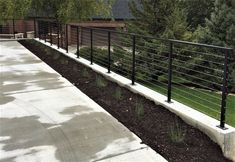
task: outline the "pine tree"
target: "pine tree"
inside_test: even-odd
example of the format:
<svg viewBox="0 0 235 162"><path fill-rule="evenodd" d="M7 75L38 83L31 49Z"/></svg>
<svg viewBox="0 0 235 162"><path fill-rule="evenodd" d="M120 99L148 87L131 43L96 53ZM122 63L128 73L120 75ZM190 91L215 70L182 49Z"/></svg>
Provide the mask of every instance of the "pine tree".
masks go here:
<svg viewBox="0 0 235 162"><path fill-rule="evenodd" d="M233 0L216 0L215 3L215 7L213 12L212 13L211 18L206 20L206 27L209 31L205 33L204 38L204 42L207 42L212 44L230 47L235 47L235 2L233 3L232 4Z"/></svg>
<svg viewBox="0 0 235 162"><path fill-rule="evenodd" d="M188 40L191 38L191 34L188 30L187 15L182 8L181 0L139 0L137 1L132 1L129 5L132 13L136 20L131 22L127 24L127 28L128 32L136 33L145 36L150 36L158 38L169 39L173 39ZM141 65L137 70L137 77L141 78L142 80L146 80L152 83L154 82L158 82L160 76L166 76L167 74L168 59L169 47L169 43L158 39L153 39L145 37L138 37L137 42L136 40L138 53L137 58L138 59L137 64Z"/></svg>
<svg viewBox="0 0 235 162"><path fill-rule="evenodd" d="M209 18L210 18L211 14L212 10L213 12L214 4L215 0L182 0L182 8L184 8L186 12L187 17L187 21L189 25L191 30L193 31L197 29L198 25L202 26L204 27L206 22L205 20Z"/></svg>
<svg viewBox="0 0 235 162"><path fill-rule="evenodd" d="M204 28L199 27L197 31L196 32L197 37L196 41L202 42L204 43L211 44L228 47L235 49L235 1L233 0L216 0L214 6L215 6L210 19L206 19L206 27ZM229 57L229 89L235 91L235 54L230 52ZM209 57L211 58L207 58L207 59L217 61L215 57ZM219 68L215 66L211 66L211 68L215 68ZM218 50L217 53L218 55Z"/></svg>
<svg viewBox="0 0 235 162"><path fill-rule="evenodd" d="M183 40L190 40L191 38L191 32L190 32L188 27L187 18L185 10L182 9L178 7L175 7L171 15L169 15L166 19L166 26L165 30L162 35L161 37L164 38L174 39Z"/></svg>
<svg viewBox="0 0 235 162"><path fill-rule="evenodd" d="M176 1L172 0L132 0L129 4L130 9L133 16L135 17L136 21L131 22L127 25L128 31L141 34L154 36L159 37L161 37L161 35L164 31L166 26L166 18L173 12L175 5Z"/></svg>

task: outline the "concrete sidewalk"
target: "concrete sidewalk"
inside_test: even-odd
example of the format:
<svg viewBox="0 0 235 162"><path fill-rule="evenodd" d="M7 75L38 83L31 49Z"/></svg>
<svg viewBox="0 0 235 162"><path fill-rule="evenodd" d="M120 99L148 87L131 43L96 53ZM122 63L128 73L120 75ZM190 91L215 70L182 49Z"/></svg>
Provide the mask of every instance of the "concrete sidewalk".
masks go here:
<svg viewBox="0 0 235 162"><path fill-rule="evenodd" d="M0 42L0 88L1 92L0 97L0 162L18 161L23 162L85 162L91 161L114 162L161 162L166 161L160 155L144 144L140 144L141 140L93 101L60 75L22 46L17 41L9 41L7 42Z"/></svg>

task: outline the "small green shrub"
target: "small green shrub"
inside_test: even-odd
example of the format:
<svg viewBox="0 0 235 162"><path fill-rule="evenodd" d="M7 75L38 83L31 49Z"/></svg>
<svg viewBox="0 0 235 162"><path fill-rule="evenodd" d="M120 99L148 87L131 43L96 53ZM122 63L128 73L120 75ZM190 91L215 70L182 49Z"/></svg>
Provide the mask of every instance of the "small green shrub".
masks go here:
<svg viewBox="0 0 235 162"><path fill-rule="evenodd" d="M185 138L185 134L182 128L178 122L177 120L171 127L170 125L170 135L169 133L171 141L175 143L181 143L183 142Z"/></svg>
<svg viewBox="0 0 235 162"><path fill-rule="evenodd" d="M53 56L53 59L56 60L60 58L60 54L59 53L55 53Z"/></svg>
<svg viewBox="0 0 235 162"><path fill-rule="evenodd" d="M96 86L100 88L105 87L106 87L108 83L101 77L100 76L96 76Z"/></svg>
<svg viewBox="0 0 235 162"><path fill-rule="evenodd" d="M44 50L46 55L51 55L52 53L51 49L49 48L45 48Z"/></svg>
<svg viewBox="0 0 235 162"><path fill-rule="evenodd" d="M62 65L68 65L69 61L69 60L63 57L61 58L59 59L61 60L59 60Z"/></svg>
<svg viewBox="0 0 235 162"><path fill-rule="evenodd" d="M108 64L108 51L107 49L103 49L98 47L93 47L93 59L94 63L99 64L97 65L105 66L105 68ZM80 56L88 60L90 60L90 54L91 50L90 47L82 47L79 52ZM75 53L77 56L77 51ZM111 61L112 63L112 58Z"/></svg>
<svg viewBox="0 0 235 162"><path fill-rule="evenodd" d="M73 67L73 71L78 71L78 68L77 64L74 64Z"/></svg>
<svg viewBox="0 0 235 162"><path fill-rule="evenodd" d="M122 99L122 92L120 88L118 86L115 90L114 94L113 95L115 99L120 100Z"/></svg>
<svg viewBox="0 0 235 162"><path fill-rule="evenodd" d="M79 52L80 56L88 60L90 59L90 48L88 47L84 47L80 49ZM77 51L75 53L77 56Z"/></svg>
<svg viewBox="0 0 235 162"><path fill-rule="evenodd" d="M142 101L140 101L136 103L135 110L136 116L138 120L141 120L143 118L144 114L144 107Z"/></svg>
<svg viewBox="0 0 235 162"><path fill-rule="evenodd" d="M90 77L90 75L88 71L86 71L88 70L84 68L82 72L82 76L88 78Z"/></svg>

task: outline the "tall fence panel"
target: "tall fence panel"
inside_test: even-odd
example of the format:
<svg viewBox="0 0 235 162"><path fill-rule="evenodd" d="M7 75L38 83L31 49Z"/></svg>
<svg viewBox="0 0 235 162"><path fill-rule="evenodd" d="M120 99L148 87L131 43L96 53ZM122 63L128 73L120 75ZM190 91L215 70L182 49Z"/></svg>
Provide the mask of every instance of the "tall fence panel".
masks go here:
<svg viewBox="0 0 235 162"><path fill-rule="evenodd" d="M2 22L1 21L0 28L0 39L10 39L27 38L33 38L35 37L35 33L37 26L37 22L32 19L23 19L19 20L11 19L13 20L9 20Z"/></svg>

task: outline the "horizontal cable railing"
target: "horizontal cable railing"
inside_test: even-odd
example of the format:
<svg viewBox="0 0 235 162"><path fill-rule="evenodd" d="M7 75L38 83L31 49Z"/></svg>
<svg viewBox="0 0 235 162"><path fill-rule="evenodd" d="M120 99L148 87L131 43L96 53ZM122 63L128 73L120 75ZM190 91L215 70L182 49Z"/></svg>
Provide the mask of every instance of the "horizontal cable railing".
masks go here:
<svg viewBox="0 0 235 162"><path fill-rule="evenodd" d="M37 36L45 41L55 45L59 48L63 48L68 52L76 54L78 58L82 57L90 61L91 64L95 63L106 68L109 73L112 71L130 79L133 85L137 82L166 96L166 101L171 103L173 99L215 118L220 120L220 127L225 130L225 115L230 123L235 123L233 118L235 113L232 107L235 96L228 95L229 91L228 87L231 86L229 81L230 73L230 64L235 59L231 57L233 53L233 49L229 48L183 41L161 39L113 30L109 30L97 28L92 28L66 24L60 24L56 22L42 21L37 21Z"/></svg>

